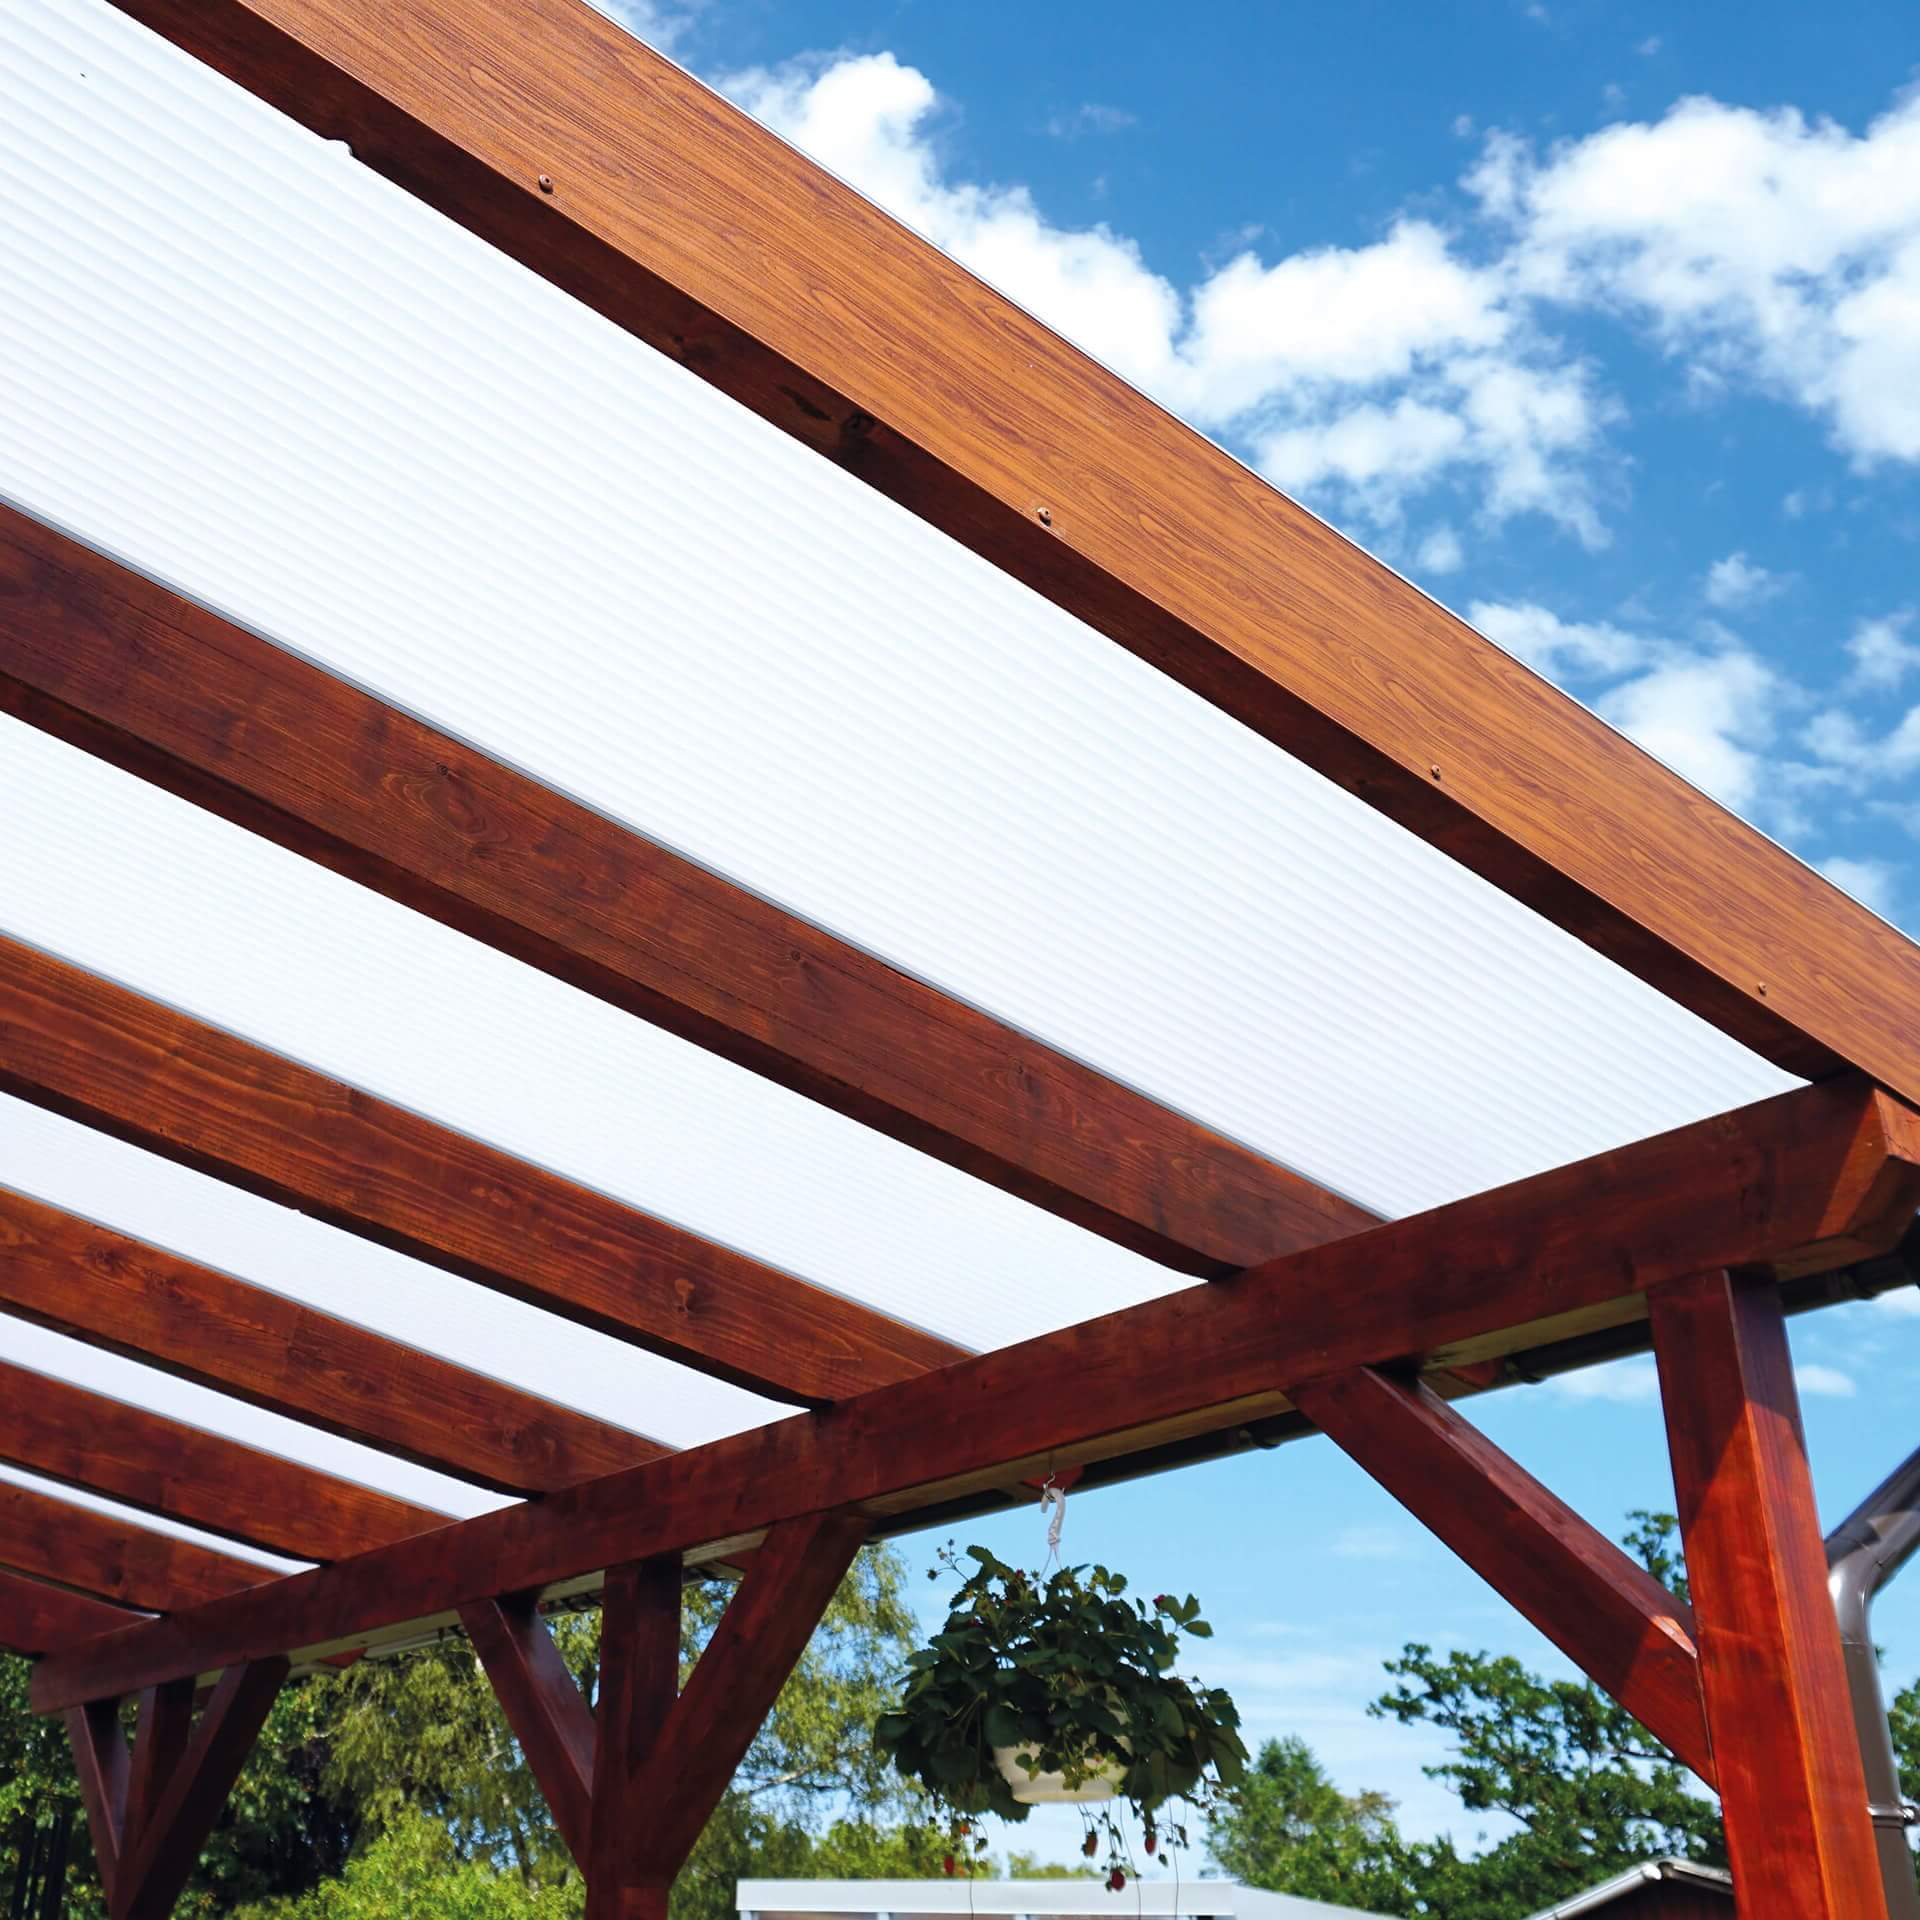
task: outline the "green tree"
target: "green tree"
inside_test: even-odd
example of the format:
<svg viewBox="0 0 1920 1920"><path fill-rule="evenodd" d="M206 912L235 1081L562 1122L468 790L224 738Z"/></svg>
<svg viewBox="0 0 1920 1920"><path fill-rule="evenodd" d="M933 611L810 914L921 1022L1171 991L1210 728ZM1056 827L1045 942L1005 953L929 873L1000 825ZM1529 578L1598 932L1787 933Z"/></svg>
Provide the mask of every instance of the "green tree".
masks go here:
<svg viewBox="0 0 1920 1920"><path fill-rule="evenodd" d="M1393 1801L1380 1793L1341 1794L1302 1738L1267 1741L1209 1833L1209 1851L1220 1870L1246 1883L1378 1913L1402 1915L1410 1911L1416 1892L1412 1876L1414 1857L1393 1823Z"/></svg>
<svg viewBox="0 0 1920 1920"><path fill-rule="evenodd" d="M578 1876L465 1638L454 1635L409 1656L310 1675L284 1690L177 1910L192 1920L241 1911L332 1920L358 1910L336 1904L351 1897L394 1912L443 1870L463 1916L494 1878L511 1877L535 1905L499 1907L502 1920L544 1920L549 1903L578 1895ZM904 1593L904 1561L883 1547L860 1555L675 1887L675 1912L685 1920L722 1920L733 1911L733 1880L744 1874L937 1872L941 1855L914 1794L871 1752L870 1729L918 1636ZM11 1897L24 1859L44 1860L46 1836L73 1822L67 1911L72 1920L96 1920L102 1910L63 1729L27 1711L25 1661L0 1662L0 1899ZM591 1699L599 1666L599 1615L587 1612L555 1621L555 1640ZM720 1616L729 1588L718 1581L689 1588L683 1612L683 1671L696 1658Z"/></svg>

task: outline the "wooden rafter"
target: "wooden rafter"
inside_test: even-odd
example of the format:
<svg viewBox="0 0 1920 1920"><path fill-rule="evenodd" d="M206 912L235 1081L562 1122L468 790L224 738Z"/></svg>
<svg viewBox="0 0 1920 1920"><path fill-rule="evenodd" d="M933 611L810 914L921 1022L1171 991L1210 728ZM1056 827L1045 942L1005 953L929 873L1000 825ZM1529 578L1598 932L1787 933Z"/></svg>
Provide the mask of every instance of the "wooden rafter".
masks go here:
<svg viewBox="0 0 1920 1920"><path fill-rule="evenodd" d="M0 939L0 1088L461 1276L721 1377L791 1400L826 1401L942 1365L959 1351L937 1339L16 942Z"/></svg>
<svg viewBox="0 0 1920 1920"><path fill-rule="evenodd" d="M338 1559L448 1523L448 1516L38 1372L0 1360L0 1461L262 1548L313 1560Z"/></svg>
<svg viewBox="0 0 1920 1920"><path fill-rule="evenodd" d="M141 1617L136 1613L40 1580L0 1569L0 1649L26 1655L41 1655L53 1647L112 1631Z"/></svg>
<svg viewBox="0 0 1920 1920"><path fill-rule="evenodd" d="M1810 1078L1852 1065L1906 1097L1920 1100L1920 949L1202 439L580 0L406 0L397 13L344 0L117 0L138 18L817 450L1758 1051Z"/></svg>
<svg viewBox="0 0 1920 1920"><path fill-rule="evenodd" d="M270 1652L339 1643L507 1591L530 1591L595 1568L672 1554L830 1508L898 1515L1053 1464L1073 1465L1285 1410L1283 1383L1450 1350L1466 1342L1511 1350L1587 1326L1613 1326L1643 1315L1645 1288L1720 1263L1814 1272L1894 1245L1920 1202L1920 1116L1870 1088L1839 1084L1802 1090L1338 1242L1300 1252L1213 1287L1193 1288L701 1448L295 1578L110 1636L44 1662L34 1676L35 1702L45 1710Z"/></svg>
<svg viewBox="0 0 1920 1920"><path fill-rule="evenodd" d="M1886 1920L1886 1908L1859 1742L1854 1724L1777 1287L1764 1277L1711 1271L1662 1284L1651 1294L1651 1319L1685 1552L1697 1618L1703 1680L1731 1866L1744 1920Z"/></svg>
<svg viewBox="0 0 1920 1920"><path fill-rule="evenodd" d="M277 1579L272 1568L100 1512L9 1481L0 1481L0 1566L125 1606L154 1612L188 1607Z"/></svg>
<svg viewBox="0 0 1920 1920"><path fill-rule="evenodd" d="M0 504L0 706L554 975L1090 1228L1187 1271L1217 1274L1371 1225L1375 1216L889 966L23 515Z"/></svg>
<svg viewBox="0 0 1920 1920"><path fill-rule="evenodd" d="M0 1309L93 1345L427 1467L512 1495L545 1492L661 1456L670 1449L578 1412L33 1199L0 1186Z"/></svg>
<svg viewBox="0 0 1920 1920"><path fill-rule="evenodd" d="M1365 1368L1292 1387L1290 1396L1298 1408L1710 1785L1715 1776L1690 1611L1629 1557L1504 1454L1426 1386Z"/></svg>

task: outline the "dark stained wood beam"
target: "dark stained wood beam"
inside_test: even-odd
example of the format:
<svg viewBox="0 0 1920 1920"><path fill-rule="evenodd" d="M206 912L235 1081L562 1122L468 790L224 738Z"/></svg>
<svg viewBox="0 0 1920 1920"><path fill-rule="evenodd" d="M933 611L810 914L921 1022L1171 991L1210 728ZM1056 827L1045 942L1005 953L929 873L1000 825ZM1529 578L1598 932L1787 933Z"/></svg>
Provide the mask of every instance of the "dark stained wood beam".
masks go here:
<svg viewBox="0 0 1920 1920"><path fill-rule="evenodd" d="M1920 1116L1870 1088L1846 1082L1789 1094L1339 1242L1289 1255L1231 1281L1191 1288L909 1381L410 1541L51 1656L34 1673L34 1704L43 1711L275 1651L352 1645L356 1638L505 1591L531 1591L589 1571L747 1536L781 1521L841 1507L894 1518L1057 1466L1079 1466L1287 1410L1284 1383L1479 1345L1517 1350L1589 1326L1617 1326L1645 1314L1644 1289L1718 1263L1749 1264L1784 1273L1820 1272L1893 1246L1920 1205Z"/></svg>
<svg viewBox="0 0 1920 1920"><path fill-rule="evenodd" d="M868 955L11 509L0 504L0 706L545 971L1055 1212L1188 1272L1218 1274L1371 1225L1376 1216Z"/></svg>
<svg viewBox="0 0 1920 1920"><path fill-rule="evenodd" d="M1497 1448L1428 1387L1364 1368L1291 1387L1289 1396L1301 1411L1710 1786L1715 1777L1690 1610L1633 1560Z"/></svg>
<svg viewBox="0 0 1920 1920"><path fill-rule="evenodd" d="M668 1449L624 1430L46 1204L0 1186L0 1311L429 1468L509 1494L538 1494L662 1456Z"/></svg>
<svg viewBox="0 0 1920 1920"><path fill-rule="evenodd" d="M271 1658L230 1668L222 1676L176 1757L172 1755L147 1815L131 1828L131 1843L122 1851L111 1900L112 1920L167 1920L272 1706L289 1669L285 1659Z"/></svg>
<svg viewBox="0 0 1920 1920"><path fill-rule="evenodd" d="M416 0L372 10L354 0L117 0L139 19L651 345L1769 1058L1816 1079L1850 1064L1910 1099L1920 1099L1920 949L1196 434L580 0Z"/></svg>
<svg viewBox="0 0 1920 1920"><path fill-rule="evenodd" d="M663 1555L609 1567L603 1594L601 1670L588 1854L574 1854L585 1875L591 1907L587 1919L664 1920L666 1888L637 1888L625 1873L631 1827L640 1805L633 1792L670 1719L678 1697L683 1578L678 1555ZM648 1808L638 1817L651 1818L656 1809Z"/></svg>
<svg viewBox="0 0 1920 1920"><path fill-rule="evenodd" d="M69 1709L65 1716L76 1776L92 1839L97 1871L111 1911L119 1881L123 1852L128 1837L127 1820L130 1789L130 1758L126 1738L120 1724L118 1699L102 1699Z"/></svg>
<svg viewBox="0 0 1920 1920"><path fill-rule="evenodd" d="M130 1525L119 1519L10 1482L0 1481L0 1566L45 1581L51 1581L126 1607L155 1611L192 1607L210 1599L276 1580L275 1570L170 1535Z"/></svg>
<svg viewBox="0 0 1920 1920"><path fill-rule="evenodd" d="M540 1616L533 1596L521 1595L473 1603L459 1609L461 1620L565 1843L584 1871L588 1859L596 1738L594 1716ZM670 1562L678 1625L679 1566Z"/></svg>
<svg viewBox="0 0 1920 1920"><path fill-rule="evenodd" d="M53 1647L111 1631L140 1618L138 1614L42 1581L0 1569L0 1649L23 1655L40 1655Z"/></svg>
<svg viewBox="0 0 1920 1920"><path fill-rule="evenodd" d="M870 1310L16 942L0 940L0 1089L481 1284L744 1386L799 1402L825 1402L944 1365L959 1349Z"/></svg>
<svg viewBox="0 0 1920 1920"><path fill-rule="evenodd" d="M1703 1681L1734 1887L1742 1920L1886 1920L1887 1911L1839 1634L1827 1587L1827 1572L1778 1287L1765 1278L1711 1271L1662 1284L1651 1294L1651 1318L1687 1566L1697 1617Z"/></svg>
<svg viewBox="0 0 1920 1920"><path fill-rule="evenodd" d="M767 1716L866 1537L868 1523L861 1514L842 1511L809 1514L776 1523L756 1551L638 1773L627 1784L619 1888L669 1888Z"/></svg>
<svg viewBox="0 0 1920 1920"><path fill-rule="evenodd" d="M107 1496L128 1505L268 1549L310 1560L334 1560L449 1523L449 1516L8 1362L0 1361L0 1461Z"/></svg>
<svg viewBox="0 0 1920 1920"><path fill-rule="evenodd" d="M142 1690L136 1702L126 1814L126 1832L137 1837L149 1825L190 1742L193 1730L196 1684L189 1677Z"/></svg>

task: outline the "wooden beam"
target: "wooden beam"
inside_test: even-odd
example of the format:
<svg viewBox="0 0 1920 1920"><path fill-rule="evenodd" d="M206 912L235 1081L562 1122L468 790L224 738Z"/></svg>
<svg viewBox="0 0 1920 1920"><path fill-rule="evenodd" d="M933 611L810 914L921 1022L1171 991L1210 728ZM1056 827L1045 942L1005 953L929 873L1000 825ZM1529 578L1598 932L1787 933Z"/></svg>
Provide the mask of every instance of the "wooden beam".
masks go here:
<svg viewBox="0 0 1920 1920"><path fill-rule="evenodd" d="M1740 1920L1884 1920L1887 1912L1838 1629L1827 1589L1825 1553L1807 1463L1784 1321L1774 1283L1715 1271L1663 1284L1651 1295L1651 1316L1687 1565L1697 1615L1703 1681Z"/></svg>
<svg viewBox="0 0 1920 1920"><path fill-rule="evenodd" d="M865 1516L844 1511L809 1514L775 1524L754 1555L638 1774L627 1789L621 1886L670 1886L759 1731L866 1537Z"/></svg>
<svg viewBox="0 0 1920 1920"><path fill-rule="evenodd" d="M151 1822L189 1745L193 1728L196 1685L189 1677L142 1690L136 1705L126 1815L127 1833L137 1836Z"/></svg>
<svg viewBox="0 0 1920 1920"><path fill-rule="evenodd" d="M273 1704L289 1668L285 1659L271 1658L230 1669L222 1675L145 1819L133 1830L131 1845L123 1852L111 1902L112 1920L167 1920Z"/></svg>
<svg viewBox="0 0 1920 1920"><path fill-rule="evenodd" d="M416 0L372 11L352 0L117 0L128 12L639 337L1750 1046L1797 1073L1820 1078L1849 1063L1909 1098L1920 1099L1920 949L1034 319L579 0Z"/></svg>
<svg viewBox="0 0 1920 1920"><path fill-rule="evenodd" d="M262 1548L312 1560L334 1560L449 1523L448 1516L38 1372L0 1360L0 1461Z"/></svg>
<svg viewBox="0 0 1920 1920"><path fill-rule="evenodd" d="M468 1604L460 1609L461 1620L567 1847L584 1870L588 1857L596 1736L593 1714L538 1612L534 1596L520 1595ZM676 1605L678 1598L678 1565L673 1566Z"/></svg>
<svg viewBox="0 0 1920 1920"><path fill-rule="evenodd" d="M549 973L1089 1228L1189 1272L1217 1274L1373 1224L1375 1216L857 949L15 511L0 504L0 706Z"/></svg>
<svg viewBox="0 0 1920 1920"><path fill-rule="evenodd" d="M129 1607L151 1611L185 1608L276 1579L275 1570L170 1535L133 1526L112 1516L54 1498L35 1489L0 1480L0 1566Z"/></svg>
<svg viewBox="0 0 1920 1920"><path fill-rule="evenodd" d="M0 1186L0 1309L115 1353L418 1464L509 1494L542 1493L662 1456L670 1450L611 1425L61 1210Z"/></svg>
<svg viewBox="0 0 1920 1920"><path fill-rule="evenodd" d="M87 1816L99 1877L111 1908L118 1883L126 1841L131 1769L127 1742L120 1723L118 1699L101 1699L68 1709L65 1719L80 1794Z"/></svg>
<svg viewBox="0 0 1920 1920"><path fill-rule="evenodd" d="M779 1397L819 1403L923 1372L957 1356L949 1344L305 1067L18 942L0 940L0 1089L491 1288L720 1377Z"/></svg>
<svg viewBox="0 0 1920 1920"><path fill-rule="evenodd" d="M132 1623L140 1615L43 1581L0 1569L0 1650L31 1656Z"/></svg>
<svg viewBox="0 0 1920 1920"><path fill-rule="evenodd" d="M811 1414L791 1418L311 1573L51 1656L34 1673L34 1704L43 1711L272 1651L337 1645L505 1590L534 1590L587 1571L733 1539L808 1513L856 1506L895 1517L1028 1474L1113 1457L1286 1410L1285 1382L1448 1350L1466 1342L1522 1348L1581 1325L1620 1325L1644 1313L1644 1288L1725 1261L1817 1272L1893 1246L1920 1205L1920 1116L1857 1083L1805 1089L1282 1260L1212 1287L1194 1287Z"/></svg>
<svg viewBox="0 0 1920 1920"><path fill-rule="evenodd" d="M1289 1396L1301 1411L1710 1786L1715 1778L1690 1611L1639 1565L1498 1449L1428 1387L1365 1368L1292 1387Z"/></svg>
<svg viewBox="0 0 1920 1920"><path fill-rule="evenodd" d="M609 1568L603 1598L601 1671L588 1854L575 1856L586 1877L590 1907L587 1920L664 1920L667 1887L641 1889L625 1872L630 1827L640 1806L633 1792L664 1732L678 1698L682 1595L679 1555L662 1555ZM650 1820L658 1809L645 1807L638 1817Z"/></svg>

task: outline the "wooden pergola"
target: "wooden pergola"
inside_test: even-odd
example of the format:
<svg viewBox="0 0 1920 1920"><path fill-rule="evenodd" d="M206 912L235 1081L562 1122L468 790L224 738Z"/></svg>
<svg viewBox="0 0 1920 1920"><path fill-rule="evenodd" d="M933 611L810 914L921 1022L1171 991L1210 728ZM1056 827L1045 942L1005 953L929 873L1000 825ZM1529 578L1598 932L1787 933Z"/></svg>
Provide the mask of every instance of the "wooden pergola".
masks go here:
<svg viewBox="0 0 1920 1920"><path fill-rule="evenodd" d="M1785 1313L1892 1281L1920 1200L1920 950L1191 431L578 0L118 0L127 13L1185 688L1800 1082L1775 1097L1393 1221L923 981L25 512L0 507L0 709L394 901L1200 1284L981 1353L569 1179L24 942L0 939L0 1091L495 1292L799 1410L678 1451L28 1195L0 1187L0 1311L514 1500L463 1520L9 1362L0 1366L0 1460L311 1566L292 1574L0 1481L0 1643L36 1655L34 1705L66 1716L116 1920L168 1913L289 1668L465 1628L586 1879L595 1920L662 1915L673 1878L862 1542L1010 1500L1048 1470L1101 1481L1322 1430L1719 1792L1744 1920L1884 1920L1887 1913L1788 1358ZM1454 1401L1652 1342L1695 1601L1691 1611L1476 1431ZM598 1590L606 1611L598 1709L582 1700L542 1625L543 1600ZM678 1690L679 1596L688 1567L743 1571L708 1651Z"/></svg>

